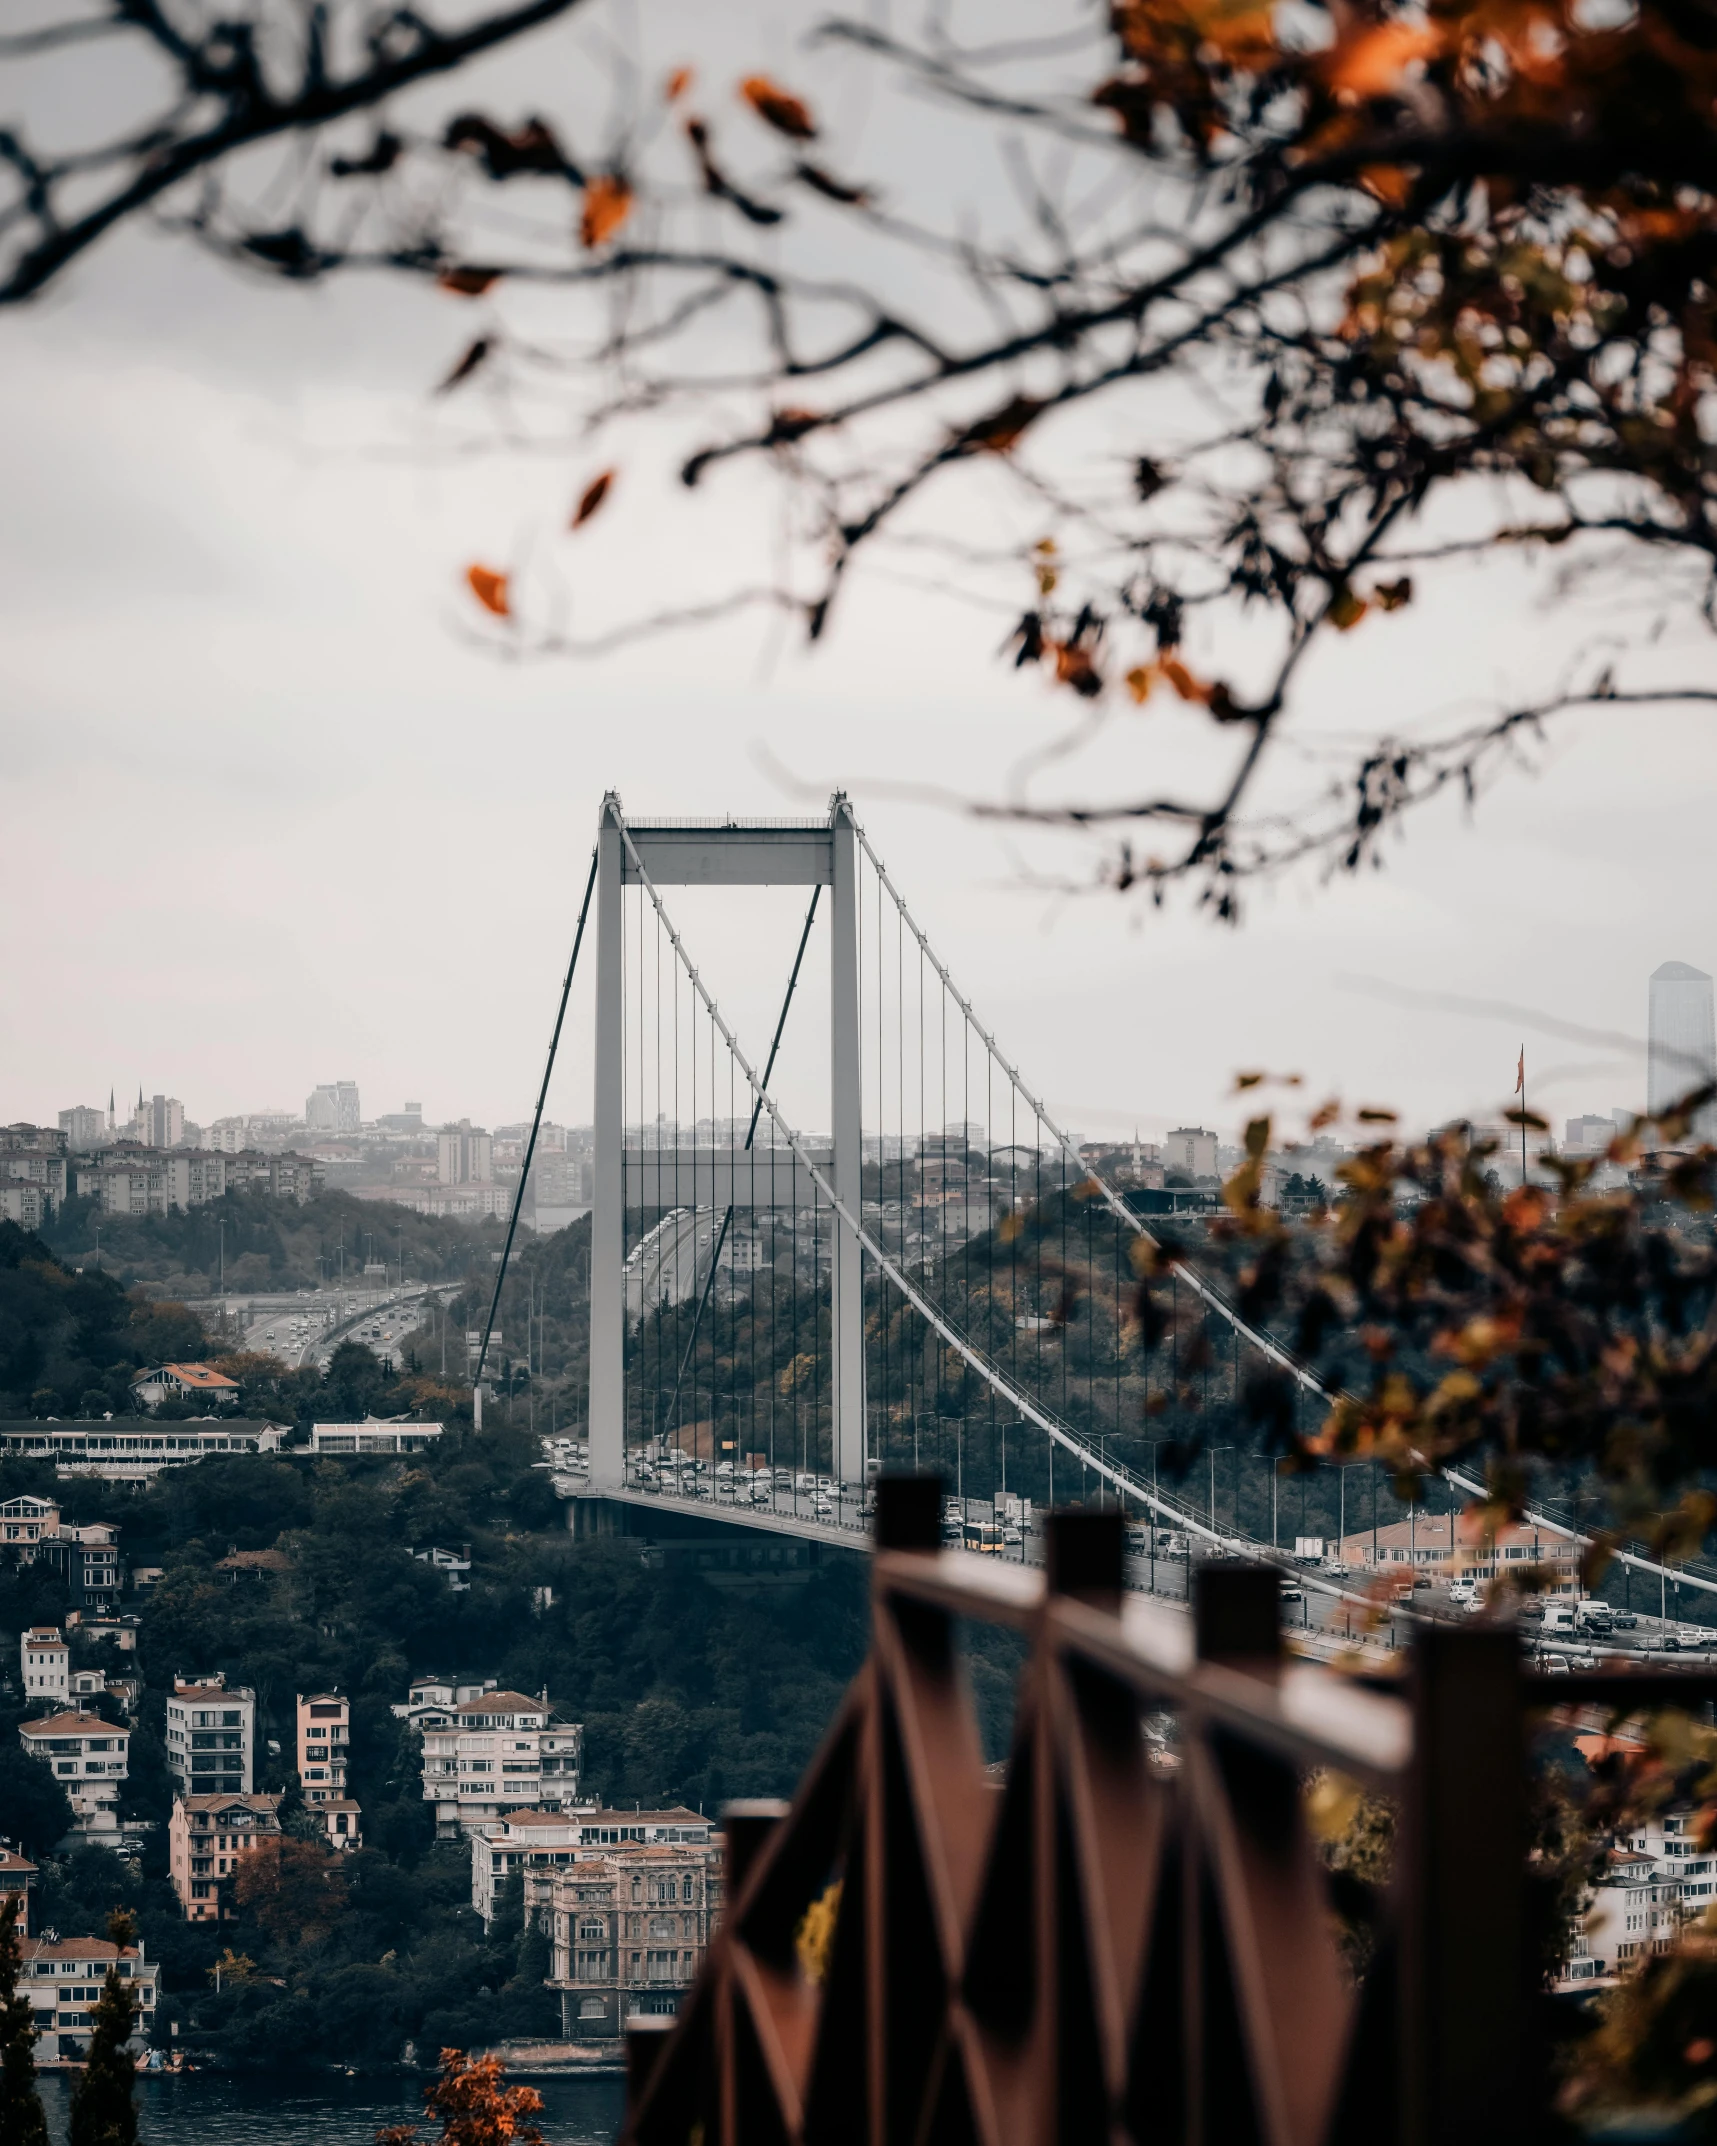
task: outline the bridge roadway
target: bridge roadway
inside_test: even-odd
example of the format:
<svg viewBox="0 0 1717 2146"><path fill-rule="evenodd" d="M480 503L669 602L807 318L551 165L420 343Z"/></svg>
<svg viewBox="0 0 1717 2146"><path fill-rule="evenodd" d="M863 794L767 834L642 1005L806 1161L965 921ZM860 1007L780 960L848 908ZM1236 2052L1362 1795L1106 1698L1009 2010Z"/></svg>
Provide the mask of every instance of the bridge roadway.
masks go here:
<svg viewBox="0 0 1717 2146"><path fill-rule="evenodd" d="M698 1520L865 1553L871 1545L868 1505L837 1487L823 1493L832 1509L825 1516L805 1509L808 1493L773 1488L768 1503L756 1503L710 1490L680 1489L671 1482L592 1490L583 1471L555 1471L551 1478L556 1494L572 1503L606 1503L655 1514L673 1514L678 1521ZM1287 1636L1294 1650L1321 1659L1358 1650L1385 1659L1415 1624L1465 1616L1438 1594L1428 1607L1398 1605L1378 1630L1365 1630L1373 1605L1370 1598L1323 1575L1302 1570L1280 1552L1248 1538L1231 1537L1219 1543L1224 1554L1277 1563L1289 1588L1298 1592L1299 1623L1292 1593L1285 1601ZM1689 1645L1689 1627L1641 1614L1638 1643L1608 1637L1600 1648L1605 1659L1649 1658L1664 1667L1662 1637L1671 1630L1681 1635L1676 1665L1717 1662L1717 1644ZM1157 1556L1128 1554L1128 1589L1185 1610L1192 1560L1159 1552ZM1598 1641L1584 1637L1535 1641L1539 1656L1578 1663L1598 1650ZM1018 1544L995 1553L1034 1567L1044 1562L1040 1515L1034 1513ZM1365 1612L1356 1628L1355 1611Z"/></svg>

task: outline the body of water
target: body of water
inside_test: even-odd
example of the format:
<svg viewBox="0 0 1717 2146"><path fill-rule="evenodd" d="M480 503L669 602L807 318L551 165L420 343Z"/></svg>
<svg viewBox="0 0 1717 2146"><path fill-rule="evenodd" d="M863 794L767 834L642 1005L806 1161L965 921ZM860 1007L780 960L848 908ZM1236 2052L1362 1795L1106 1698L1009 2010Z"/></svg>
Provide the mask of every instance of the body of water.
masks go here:
<svg viewBox="0 0 1717 2146"><path fill-rule="evenodd" d="M177 2077L139 2077L137 2089L141 2146L372 2146L377 2129L413 2120L424 2124L426 2142L439 2136L437 2127L424 2121L422 2094L427 2077L403 2074L360 2077L287 2070L265 2075L206 2072ZM624 2080L613 2075L601 2077L515 2077L514 2083L532 2085L545 2103L537 2122L549 2146L614 2146L624 2114ZM64 2146L72 2080L65 2072L42 2072L38 2079L55 2146Z"/></svg>

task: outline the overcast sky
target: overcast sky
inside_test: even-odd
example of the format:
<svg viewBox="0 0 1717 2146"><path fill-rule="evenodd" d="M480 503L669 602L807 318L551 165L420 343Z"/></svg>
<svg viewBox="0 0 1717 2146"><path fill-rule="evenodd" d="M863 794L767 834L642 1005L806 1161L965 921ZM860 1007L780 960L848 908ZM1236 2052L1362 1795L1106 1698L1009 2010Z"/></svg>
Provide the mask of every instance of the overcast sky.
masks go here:
<svg viewBox="0 0 1717 2146"><path fill-rule="evenodd" d="M1536 1096L1555 1116L1641 1102L1644 1060L1537 1033L1522 1019L1379 1001L1366 983L1494 1001L1643 1040L1648 972L1667 958L1717 970L1709 830L1717 784L1708 717L1587 718L1466 817L1451 805L1417 821L1380 876L1261 889L1238 931L1109 896L1056 897L1033 878L1089 875L1093 851L1016 838L900 794L905 782L993 796L1014 759L1059 733L1068 703L998 660L996 624L884 583L861 584L830 645L810 656L754 625L657 643L601 664L507 664L473 642L460 576L472 558L516 562L590 459L437 461L425 394L471 329L456 300L368 283L307 290L252 283L151 235L110 243L40 306L0 318L0 629L8 801L0 853L0 1117L48 1121L64 1106L164 1090L195 1119L301 1102L317 1081L356 1079L367 1115L420 1099L430 1118L516 1119L531 1105L602 791L614 786L634 814L804 811L775 771L849 789L881 854L984 1017L1061 1114L1087 1134L1235 1120L1234 1071L1262 1064L1423 1122L1504 1104L1523 1039ZM1307 724L1355 732L1405 698L1547 677L1575 628L1535 607L1523 574L1489 570L1399 619L1366 623L1337 673L1311 675ZM590 559L584 623L674 560L722 545L722 495L697 502L639 476ZM681 923L754 1040L778 988L779 945L737 943L718 912L680 897ZM1139 783L1173 739L1172 718L1126 725L1090 776ZM578 1008L551 1110L567 1121L589 1117L588 1016ZM1717 682L1717 646L1688 637L1680 674Z"/></svg>

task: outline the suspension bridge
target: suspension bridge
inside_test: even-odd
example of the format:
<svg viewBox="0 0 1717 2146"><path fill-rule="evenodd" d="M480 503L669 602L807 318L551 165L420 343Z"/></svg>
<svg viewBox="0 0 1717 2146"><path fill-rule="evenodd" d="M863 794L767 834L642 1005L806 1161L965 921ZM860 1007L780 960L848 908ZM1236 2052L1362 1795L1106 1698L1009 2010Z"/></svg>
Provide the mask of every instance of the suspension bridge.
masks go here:
<svg viewBox="0 0 1717 2146"><path fill-rule="evenodd" d="M852 1548L866 1542L873 1479L889 1467L930 1468L991 1516L989 1548L1030 1556L1026 1509L1094 1495L1142 1519L1153 1561L1165 1530L1188 1552L1292 1563L1275 1541L1218 1518L1213 1472L1208 1504L1157 1477L1151 1428L1166 1389L1236 1413L1248 1368L1269 1364L1301 1406L1323 1409L1332 1397L1315 1373L1254 1323L1186 1256L1172 1261L1169 1360L1154 1379L1133 1338L1137 1247L1152 1241L1127 1189L1093 1169L973 1009L840 793L815 820L629 819L613 792L605 798L521 1183L521 1201L581 951L595 906L595 1070L588 1416L565 1486L590 1529L638 1507ZM749 1053L695 955L699 895L718 888L774 889L805 909L766 1050ZM780 1100L781 1070L827 1056L827 1124L813 1132L790 1122ZM827 1045L805 1035L808 960L827 995ZM477 1421L488 1345L519 1214L516 1202L475 1373ZM1529 1517L1552 1537L1579 1539L1577 1519L1545 1508ZM1349 1592L1338 1577L1306 1572L1302 1583L1330 1597ZM1676 1567L1675 1580L1717 1594L1717 1579ZM1662 1581L1664 1567L1627 1551L1623 1562ZM1479 1495L1476 1480L1448 1470L1451 1490Z"/></svg>

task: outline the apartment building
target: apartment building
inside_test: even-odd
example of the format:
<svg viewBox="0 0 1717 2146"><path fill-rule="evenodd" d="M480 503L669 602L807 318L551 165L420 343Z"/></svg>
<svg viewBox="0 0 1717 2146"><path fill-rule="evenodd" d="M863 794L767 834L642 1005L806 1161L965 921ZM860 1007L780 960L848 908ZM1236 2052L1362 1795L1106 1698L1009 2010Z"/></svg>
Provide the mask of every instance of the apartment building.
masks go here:
<svg viewBox="0 0 1717 2146"><path fill-rule="evenodd" d="M28 1494L0 1502L0 1559L20 1567L42 1561L65 1576L73 1607L82 1612L107 1610L118 1599L123 1579L118 1550L119 1527L104 1522L79 1526L64 1522L57 1502Z"/></svg>
<svg viewBox="0 0 1717 2146"><path fill-rule="evenodd" d="M563 2032L569 2040L606 2040L620 2037L631 2013L674 2015L694 1978L720 1921L723 1888L719 1845L658 1842L615 1846L549 1871L526 1873L526 1912L546 1917L552 1952L550 1986L560 1997Z"/></svg>
<svg viewBox="0 0 1717 2146"><path fill-rule="evenodd" d="M58 1210L63 1204L69 1189L67 1154L69 1140L63 1130L18 1123L0 1129L0 1188L22 1187L32 1189L46 1215Z"/></svg>
<svg viewBox="0 0 1717 2146"><path fill-rule="evenodd" d="M22 1902L17 1927L20 1936L28 1935L30 1926L30 1898L38 1873L38 1866L9 1846L0 1842L0 1906L10 1897L16 1896Z"/></svg>
<svg viewBox="0 0 1717 2146"><path fill-rule="evenodd" d="M1446 1579L1457 1575L1483 1582L1535 1567L1545 1568L1554 1578L1544 1592L1552 1596L1578 1593L1578 1553L1571 1541L1525 1523L1502 1527L1488 1543L1481 1522L1471 1514L1459 1512L1422 1515L1347 1534L1338 1545L1341 1563L1389 1576L1399 1568L1402 1575Z"/></svg>
<svg viewBox="0 0 1717 2146"><path fill-rule="evenodd" d="M512 1875L541 1875L585 1857L606 1855L611 1848L664 1844L707 1846L714 1836L714 1822L683 1806L647 1811L615 1811L592 1805L557 1811L535 1809L515 1811L472 1837L472 1906L486 1924L492 1919L499 1890Z"/></svg>
<svg viewBox="0 0 1717 2146"><path fill-rule="evenodd" d="M69 1798L77 1832L88 1834L112 1834L121 1830L118 1806L121 1790L128 1776L129 1728L104 1721L95 1711L70 1708L19 1723L18 1736L25 1755L47 1766Z"/></svg>
<svg viewBox="0 0 1717 2146"><path fill-rule="evenodd" d="M537 1698L489 1687L464 1698L454 1698L452 1686L420 1683L402 1711L423 1736L423 1797L435 1805L438 1838L468 1837L516 1810L541 1803L565 1806L576 1802L582 1754L582 1726L555 1720L545 1692Z"/></svg>
<svg viewBox="0 0 1717 2146"><path fill-rule="evenodd" d="M1700 1914L1717 1899L1717 1855L1700 1845L1700 1823L1690 1811L1657 1813L1627 1836L1626 1845L1631 1852L1649 1857L1653 1877L1676 1882L1680 1898L1689 1916Z"/></svg>
<svg viewBox="0 0 1717 2146"><path fill-rule="evenodd" d="M159 1987L159 1969L147 1960L143 1943L122 1947L99 1938L26 1938L22 1945L18 1992L28 1998L39 2037L35 2053L37 2063L82 2062L89 2053L94 2008L99 2001L107 1972L116 1966L120 1979L131 1984L138 2002L135 2030L126 2047L140 2054L153 2038Z"/></svg>
<svg viewBox="0 0 1717 2146"><path fill-rule="evenodd" d="M70 1649L59 1627L32 1627L22 1633L20 1639L21 1681L26 1704L41 1701L66 1702L71 1694Z"/></svg>
<svg viewBox="0 0 1717 2146"><path fill-rule="evenodd" d="M289 1151L270 1153L250 1148L226 1156L226 1183L229 1190L262 1192L303 1205L326 1188L326 1163L321 1159Z"/></svg>
<svg viewBox="0 0 1717 2146"><path fill-rule="evenodd" d="M311 1424L310 1451L316 1454L405 1454L426 1451L443 1435L445 1425L440 1422L364 1422Z"/></svg>
<svg viewBox="0 0 1717 2146"><path fill-rule="evenodd" d="M76 1166L77 1195L96 1200L103 1215L163 1215L175 1208L186 1210L219 1199L227 1189L227 1157L217 1151L197 1149L162 1150L138 1145L130 1149L107 1149Z"/></svg>
<svg viewBox="0 0 1717 2146"><path fill-rule="evenodd" d="M309 1695L295 1695L296 1729L294 1762L307 1802L315 1805L345 1799L350 1748L350 1702L345 1696L333 1692Z"/></svg>
<svg viewBox="0 0 1717 2146"><path fill-rule="evenodd" d="M249 1796L254 1789L255 1693L249 1687L228 1688L221 1673L205 1679L174 1678L174 1688L166 1703L167 1760L179 1795L218 1794Z"/></svg>
<svg viewBox="0 0 1717 2146"><path fill-rule="evenodd" d="M220 1921L230 1916L231 1883L241 1860L262 1838L280 1833L278 1794L212 1794L176 1796L169 1826L170 1878L188 1921Z"/></svg>

